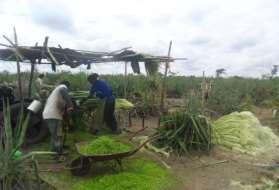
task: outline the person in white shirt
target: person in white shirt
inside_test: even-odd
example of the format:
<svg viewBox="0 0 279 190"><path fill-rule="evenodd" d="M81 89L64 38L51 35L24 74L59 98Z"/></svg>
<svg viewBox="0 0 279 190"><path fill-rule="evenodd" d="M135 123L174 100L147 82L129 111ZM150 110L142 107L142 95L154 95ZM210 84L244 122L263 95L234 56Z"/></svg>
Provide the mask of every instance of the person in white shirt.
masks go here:
<svg viewBox="0 0 279 190"><path fill-rule="evenodd" d="M39 74L38 78L34 81L36 82L34 83L38 98L39 97L41 98L39 99L45 100L49 94L51 89L53 89L53 86L46 84L45 83L43 80L43 78L46 76L43 74Z"/></svg>
<svg viewBox="0 0 279 190"><path fill-rule="evenodd" d="M73 106L71 98L69 94L69 90L70 84L68 81L62 81L51 93L47 99L43 112L43 118L47 124L48 127L51 134L51 151L57 152L57 153L61 154L63 150L62 134L63 124L62 126L63 118L64 114L69 113L67 114L71 114L73 110Z"/></svg>

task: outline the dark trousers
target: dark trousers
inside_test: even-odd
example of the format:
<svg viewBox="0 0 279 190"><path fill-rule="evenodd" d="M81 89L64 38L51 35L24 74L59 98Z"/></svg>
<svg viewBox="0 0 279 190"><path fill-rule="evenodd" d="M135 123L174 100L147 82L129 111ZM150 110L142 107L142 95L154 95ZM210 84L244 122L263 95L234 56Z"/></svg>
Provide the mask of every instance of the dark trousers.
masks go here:
<svg viewBox="0 0 279 190"><path fill-rule="evenodd" d="M49 129L49 131L51 135L51 151L59 153L62 153L63 146L62 137L62 131L63 127L62 125L62 121L57 119L46 119L45 122L46 122Z"/></svg>
<svg viewBox="0 0 279 190"><path fill-rule="evenodd" d="M113 131L117 131L117 121L114 113L115 111L115 99L110 99L108 98L105 103L104 114L104 123Z"/></svg>

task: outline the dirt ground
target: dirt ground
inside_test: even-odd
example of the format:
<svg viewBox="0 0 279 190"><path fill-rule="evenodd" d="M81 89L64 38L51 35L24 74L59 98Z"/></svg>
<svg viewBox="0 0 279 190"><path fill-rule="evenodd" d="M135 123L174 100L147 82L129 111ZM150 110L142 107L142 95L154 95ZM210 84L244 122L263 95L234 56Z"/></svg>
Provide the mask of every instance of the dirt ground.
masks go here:
<svg viewBox="0 0 279 190"><path fill-rule="evenodd" d="M162 158L170 167L175 176L179 179L180 183L174 190L236 190L231 184L234 181L239 181L243 184L255 184L260 183L263 178L272 179L278 170L272 170L266 166L274 164L279 164L279 147L269 151L256 157L247 155L233 153L216 146L213 152L208 155L199 155L188 157L179 157L172 156L168 159ZM253 111L264 125L270 126L279 135L279 118L272 118L272 110L255 109L255 111ZM158 118L148 118L145 122L146 129L140 135L150 134L158 124ZM138 119L134 120L132 130L137 130L142 128L142 122Z"/></svg>
<svg viewBox="0 0 279 190"><path fill-rule="evenodd" d="M277 170L266 167L275 164L279 164L279 147L269 151L256 157L248 155L232 153L219 147L214 147L214 150L208 155L196 155L177 157L172 155L168 158L159 156L156 154L157 159L165 162L169 166L172 173L179 182L177 186L170 190L240 190L239 188L235 188L230 184L234 181L238 181L244 184L254 184L261 183L262 179L265 178L271 179L277 174L279 174L279 169L277 166ZM269 126L279 135L279 116L275 118L272 115L272 110L255 108L254 112L263 124ZM153 133L158 124L158 118L154 117L150 117L145 120L144 127L148 127L137 135L139 136L144 135L148 135ZM142 119L132 119L132 127L129 129L134 132L142 129ZM177 102L178 107L181 102Z"/></svg>

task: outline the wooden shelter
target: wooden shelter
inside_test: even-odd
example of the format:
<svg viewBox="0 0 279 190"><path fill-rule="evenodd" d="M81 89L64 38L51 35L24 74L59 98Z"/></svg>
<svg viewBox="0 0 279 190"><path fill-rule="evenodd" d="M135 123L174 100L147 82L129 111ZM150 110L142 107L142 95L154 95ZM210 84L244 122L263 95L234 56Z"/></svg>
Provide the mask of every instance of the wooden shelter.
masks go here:
<svg viewBox="0 0 279 190"><path fill-rule="evenodd" d="M47 64L51 65L52 70L56 72L56 66L61 65L66 65L75 68L82 65L87 65L87 69L91 69L91 64L97 63L118 62L125 62L125 76L127 73L127 63L130 63L134 73L140 73L139 62L144 62L146 68L147 74L152 74L157 71L160 63L166 63L165 78L169 67L169 63L180 58L176 58L170 57L170 48L169 51L168 56L157 56L135 52L129 47L114 51L110 52L98 52L81 50L77 50L68 48L64 48L60 45L57 47L49 47L48 42L49 38L46 36L44 41L43 46L38 46L37 42L35 46L19 46L17 41L17 37L15 27L14 29L14 43L7 37L3 36L9 44L4 44L0 43L0 46L5 47L2 49L0 49L0 60L5 61L17 61L18 78L19 88L21 88L20 75L20 62L29 63L31 64L31 72L28 92L30 98L31 94L32 82L36 63L37 64Z"/></svg>
<svg viewBox="0 0 279 190"><path fill-rule="evenodd" d="M37 45L33 46L17 46L17 53L19 53L19 56L17 56L13 45L9 45L1 44L0 45L5 47L4 49L0 49L0 60L7 61L16 61L18 57L22 62L28 62L38 64L48 64L52 65L52 70L55 71L57 65L67 65L73 68L77 67L81 65L87 65L87 68L90 69L90 65L95 63L118 62L131 62L132 66L134 72L138 73L137 66L138 62L156 62L158 63L168 61L166 60L173 61L176 59L174 58L169 58L166 56L155 56L147 54L139 53L134 51L129 47L118 50L111 52L97 52L81 50L77 50L68 48L63 48L59 45L56 47L48 47L48 37L46 37L42 47Z"/></svg>

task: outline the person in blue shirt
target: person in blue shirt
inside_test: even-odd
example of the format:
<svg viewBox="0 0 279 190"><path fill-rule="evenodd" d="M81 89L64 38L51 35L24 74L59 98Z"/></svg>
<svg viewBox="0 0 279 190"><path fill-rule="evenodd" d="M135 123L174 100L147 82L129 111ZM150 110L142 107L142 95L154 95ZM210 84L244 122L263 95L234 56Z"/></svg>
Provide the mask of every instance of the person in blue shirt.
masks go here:
<svg viewBox="0 0 279 190"><path fill-rule="evenodd" d="M96 73L89 75L87 79L89 80L88 81L91 85L90 92L90 96L94 96L94 95L99 98L105 100L104 117L104 123L115 133L119 131L117 127L117 123L114 112L115 110L115 97L113 94L112 88L104 81L98 79L99 75Z"/></svg>

